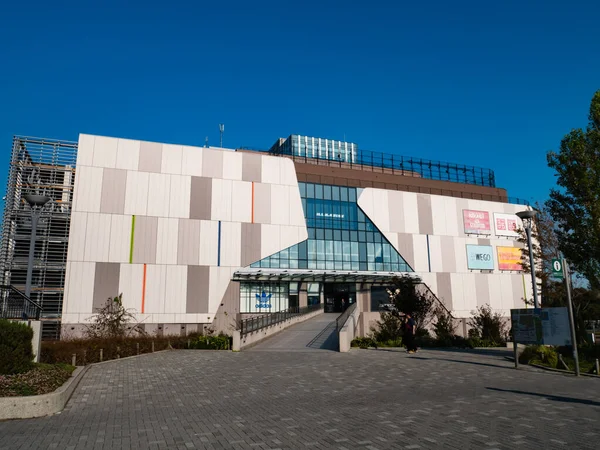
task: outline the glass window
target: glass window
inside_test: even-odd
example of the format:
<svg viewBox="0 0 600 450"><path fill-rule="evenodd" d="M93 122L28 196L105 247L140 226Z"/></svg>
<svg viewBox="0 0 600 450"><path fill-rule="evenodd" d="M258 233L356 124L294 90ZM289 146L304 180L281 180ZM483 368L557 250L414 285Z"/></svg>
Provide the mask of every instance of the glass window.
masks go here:
<svg viewBox="0 0 600 450"><path fill-rule="evenodd" d="M332 200L336 201L340 201L340 187L338 186L333 186L332 189Z"/></svg>
<svg viewBox="0 0 600 450"><path fill-rule="evenodd" d="M323 199L323 185L318 184L316 185L315 186L315 198L318 199Z"/></svg>
<svg viewBox="0 0 600 450"><path fill-rule="evenodd" d="M324 192L323 198L326 200L332 200L332 187L328 185L324 185L326 186L323 186Z"/></svg>
<svg viewBox="0 0 600 450"><path fill-rule="evenodd" d="M306 196L306 184L303 182L299 182L298 185L301 198L305 198Z"/></svg>
<svg viewBox="0 0 600 450"><path fill-rule="evenodd" d="M309 198L315 198L315 185L311 183L308 183L306 186L306 197Z"/></svg>
<svg viewBox="0 0 600 450"><path fill-rule="evenodd" d="M340 200L344 202L348 202L349 201L348 194L348 188L346 187L341 187L340 190Z"/></svg>
<svg viewBox="0 0 600 450"><path fill-rule="evenodd" d="M351 202L355 203L356 201L356 188L348 188L349 200Z"/></svg>

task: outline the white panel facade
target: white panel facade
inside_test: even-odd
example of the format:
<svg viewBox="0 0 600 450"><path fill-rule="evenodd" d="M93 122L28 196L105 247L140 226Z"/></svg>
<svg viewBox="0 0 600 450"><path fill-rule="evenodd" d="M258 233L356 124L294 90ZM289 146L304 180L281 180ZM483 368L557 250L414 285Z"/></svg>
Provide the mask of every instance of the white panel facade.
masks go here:
<svg viewBox="0 0 600 450"><path fill-rule="evenodd" d="M169 197L169 217L176 218L189 218L190 209L191 181L191 176L175 175L171 175L171 183Z"/></svg>
<svg viewBox="0 0 600 450"><path fill-rule="evenodd" d="M224 151L222 157L223 155L223 178L231 180L242 180L242 162L243 160L239 153L235 152L228 151Z"/></svg>
<svg viewBox="0 0 600 450"><path fill-rule="evenodd" d="M149 184L149 173L145 172L128 171L127 173L125 199L124 213L131 215L146 215L147 211Z"/></svg>
<svg viewBox="0 0 600 450"><path fill-rule="evenodd" d="M77 167L86 166L91 166L93 163L93 155L96 136L83 134L80 133L78 143L77 159L76 161Z"/></svg>
<svg viewBox="0 0 600 450"><path fill-rule="evenodd" d="M167 174L149 173L149 182L147 216L165 217L169 217L170 205L171 176Z"/></svg>
<svg viewBox="0 0 600 450"><path fill-rule="evenodd" d="M231 221L232 212L231 210L232 188L232 180L215 179L212 180L212 190L211 213L212 220Z"/></svg>
<svg viewBox="0 0 600 450"><path fill-rule="evenodd" d="M187 146L182 146L182 174L192 176L202 176L202 161L203 157L202 148L193 147Z"/></svg>
<svg viewBox="0 0 600 450"><path fill-rule="evenodd" d="M165 300L167 297L166 285L167 267L168 266L160 264L158 265L147 265L145 304L145 313L150 314L161 314L165 312Z"/></svg>
<svg viewBox="0 0 600 450"><path fill-rule="evenodd" d="M278 225L289 225L290 221L289 187L285 186L273 186L271 189L271 205L274 205L271 209L271 224Z"/></svg>
<svg viewBox="0 0 600 450"><path fill-rule="evenodd" d="M84 261L84 256L86 240L86 235L87 219L88 213L80 212L73 212L71 215L68 249L68 261Z"/></svg>
<svg viewBox="0 0 600 450"><path fill-rule="evenodd" d="M404 228L403 232L407 233L418 234L419 232L419 220L417 198L417 194L408 192L402 192L403 204Z"/></svg>
<svg viewBox="0 0 600 450"><path fill-rule="evenodd" d="M176 264L177 262L178 241L179 225L178 220L173 218L158 218L156 264Z"/></svg>
<svg viewBox="0 0 600 450"><path fill-rule="evenodd" d="M163 144L162 151L161 172L166 174L182 175L182 154L183 150L181 145L177 145Z"/></svg>
<svg viewBox="0 0 600 450"><path fill-rule="evenodd" d="M232 195L231 220L234 222L243 222L250 223L252 219L252 183L243 181L232 181Z"/></svg>
<svg viewBox="0 0 600 450"><path fill-rule="evenodd" d="M241 266L241 224L234 222L221 222L221 256L220 266L229 266L237 268Z"/></svg>
<svg viewBox="0 0 600 450"><path fill-rule="evenodd" d="M177 265L168 265L166 273L166 291L169 295L167 296L165 310L171 313L185 313L186 309L187 281L187 266Z"/></svg>
<svg viewBox="0 0 600 450"><path fill-rule="evenodd" d="M84 260L92 262L99 261L108 261L110 240L111 220L111 215L107 214L102 214L88 213L88 222L86 227L85 240Z"/></svg>
<svg viewBox="0 0 600 450"><path fill-rule="evenodd" d="M92 165L96 167L111 168L115 168L116 166L118 142L118 139L106 137L97 136L95 141Z"/></svg>
<svg viewBox="0 0 600 450"><path fill-rule="evenodd" d="M280 166L279 162L280 158L273 156L264 156L264 154L261 158L262 170L262 183L273 184L279 185L280 184L286 184L281 182L281 177Z"/></svg>
<svg viewBox="0 0 600 450"><path fill-rule="evenodd" d="M137 314L141 312L143 281L143 264L121 264L119 280L119 292L122 293L122 301L125 308L134 310Z"/></svg>
<svg viewBox="0 0 600 450"><path fill-rule="evenodd" d="M202 220L200 224L200 241L199 264L202 265L216 266L218 261L218 222Z"/></svg>
<svg viewBox="0 0 600 450"><path fill-rule="evenodd" d="M74 199L74 203L73 207L75 211L88 212L100 212L100 206L102 187L103 169L101 168L82 166L76 168L76 176L77 194ZM81 182L82 179L86 182Z"/></svg>
<svg viewBox="0 0 600 450"><path fill-rule="evenodd" d="M132 216L126 215L115 215L110 215L110 236L108 262L119 263L126 263L129 261L132 221Z"/></svg>
<svg viewBox="0 0 600 450"><path fill-rule="evenodd" d="M134 171L138 171L139 163L140 141L125 139L118 139L116 162L115 168Z"/></svg>
<svg viewBox="0 0 600 450"><path fill-rule="evenodd" d="M70 314L83 313L87 313L92 314L91 301L93 294L95 274L95 263L85 262L78 262L74 261L68 263L67 267L68 275L68 284L65 285L66 293L65 303L63 305L63 311Z"/></svg>

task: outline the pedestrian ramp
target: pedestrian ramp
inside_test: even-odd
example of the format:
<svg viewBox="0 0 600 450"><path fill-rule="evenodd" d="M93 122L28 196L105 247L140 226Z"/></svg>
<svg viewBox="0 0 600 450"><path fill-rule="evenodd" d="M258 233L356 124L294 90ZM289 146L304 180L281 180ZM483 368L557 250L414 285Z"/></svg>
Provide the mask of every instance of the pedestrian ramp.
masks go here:
<svg viewBox="0 0 600 450"><path fill-rule="evenodd" d="M338 334L336 326L336 320L340 314L338 313L323 313L303 322L290 326L283 331L272 336L252 347L247 351L284 351L288 352L315 351L338 351L339 347Z"/></svg>

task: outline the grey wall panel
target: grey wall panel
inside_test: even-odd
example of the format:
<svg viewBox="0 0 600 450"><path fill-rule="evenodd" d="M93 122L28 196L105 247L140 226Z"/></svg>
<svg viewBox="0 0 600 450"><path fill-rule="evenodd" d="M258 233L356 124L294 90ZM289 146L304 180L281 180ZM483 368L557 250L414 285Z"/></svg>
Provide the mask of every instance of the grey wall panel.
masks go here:
<svg viewBox="0 0 600 450"><path fill-rule="evenodd" d="M105 168L103 173L100 212L105 213L120 214L124 214L127 173L127 171L125 170Z"/></svg>
<svg viewBox="0 0 600 450"><path fill-rule="evenodd" d="M431 198L429 195L419 194L417 196L418 215L419 223L419 228L420 234L433 234L433 222L431 202Z"/></svg>
<svg viewBox="0 0 600 450"><path fill-rule="evenodd" d="M465 249L455 249L455 238L451 236L440 236L440 240L442 257L442 267L444 272L456 272L456 251L460 251Z"/></svg>
<svg viewBox="0 0 600 450"><path fill-rule="evenodd" d="M134 240L133 263L142 263L155 264L156 262L158 225L158 217L136 216L134 236Z"/></svg>
<svg viewBox="0 0 600 450"><path fill-rule="evenodd" d="M203 149L202 172L203 176L211 178L216 178L223 179L223 151L207 149Z"/></svg>
<svg viewBox="0 0 600 450"><path fill-rule="evenodd" d="M531 281L531 274L526 274L523 276L521 273L516 275L511 275L512 280L513 298L513 304L515 308L526 308L524 300L525 296L524 287L524 277L525 275L525 282L529 289L527 290L531 291L532 284ZM532 297L527 299L532 302L534 301Z"/></svg>
<svg viewBox="0 0 600 450"><path fill-rule="evenodd" d="M405 230L405 224L404 207L401 201L403 192L393 192L389 191L388 194L389 226L390 231L396 232L400 232Z"/></svg>
<svg viewBox="0 0 600 450"><path fill-rule="evenodd" d="M186 313L209 313L209 290L210 266L198 266L191 265L187 267L188 272L187 277L187 288Z"/></svg>
<svg viewBox="0 0 600 450"><path fill-rule="evenodd" d="M151 172L160 173L162 164L162 144L150 142L142 142L140 144L139 160L138 171L143 172Z"/></svg>
<svg viewBox="0 0 600 450"><path fill-rule="evenodd" d="M95 266L95 273L93 297L93 309L103 307L109 297L114 297L119 295L120 267L120 263L108 263L98 262Z"/></svg>
<svg viewBox="0 0 600 450"><path fill-rule="evenodd" d="M241 223L241 265L245 267L261 259L261 225L259 224Z"/></svg>
<svg viewBox="0 0 600 450"><path fill-rule="evenodd" d="M404 233L398 233L398 250L400 254L410 266L414 269L415 265L413 235Z"/></svg>
<svg viewBox="0 0 600 450"><path fill-rule="evenodd" d="M209 220L211 219L212 179L204 177L196 177L192 176L191 179L190 208L190 219L196 219Z"/></svg>
<svg viewBox="0 0 600 450"><path fill-rule="evenodd" d="M199 220L185 219L179 219L177 264L182 265L196 265L199 263L200 241L200 230L201 224Z"/></svg>
<svg viewBox="0 0 600 450"><path fill-rule="evenodd" d="M243 153L242 165L242 177L243 181L255 182L260 183L262 179L262 159L261 155L249 153Z"/></svg>
<svg viewBox="0 0 600 450"><path fill-rule="evenodd" d="M213 327L219 330L225 330L226 333L231 334L237 327L237 321L236 319L239 313L240 307L239 282L230 281L225 293L222 299L216 314L214 318Z"/></svg>
<svg viewBox="0 0 600 450"><path fill-rule="evenodd" d="M484 274L475 274L475 281L476 293L475 291L476 299L476 303L478 307L490 304L490 298L488 280L488 275ZM465 292L465 296L473 294Z"/></svg>
<svg viewBox="0 0 600 450"><path fill-rule="evenodd" d="M254 222L258 223L271 224L271 190L272 186L268 184L255 183L254 188ZM284 208L288 207L288 205L274 205L275 207ZM277 186L273 186L274 189L277 189Z"/></svg>
<svg viewBox="0 0 600 450"><path fill-rule="evenodd" d="M452 297L451 274L446 272L441 272L436 274L437 286L437 296L444 304L449 310L452 310L453 304Z"/></svg>

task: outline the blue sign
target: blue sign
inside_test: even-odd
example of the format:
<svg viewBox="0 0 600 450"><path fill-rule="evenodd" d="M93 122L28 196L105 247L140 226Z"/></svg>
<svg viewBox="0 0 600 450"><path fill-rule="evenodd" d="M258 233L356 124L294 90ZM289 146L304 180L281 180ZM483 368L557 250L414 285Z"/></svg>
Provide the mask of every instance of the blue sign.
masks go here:
<svg viewBox="0 0 600 450"><path fill-rule="evenodd" d="M270 309L271 307L271 302L270 302L272 294L266 294L264 290L263 289L262 294L263 295L255 294L257 303L256 304L256 308L261 309L261 308Z"/></svg>
<svg viewBox="0 0 600 450"><path fill-rule="evenodd" d="M467 253L467 263L468 269L475 270L494 270L493 246L475 245L466 245Z"/></svg>

